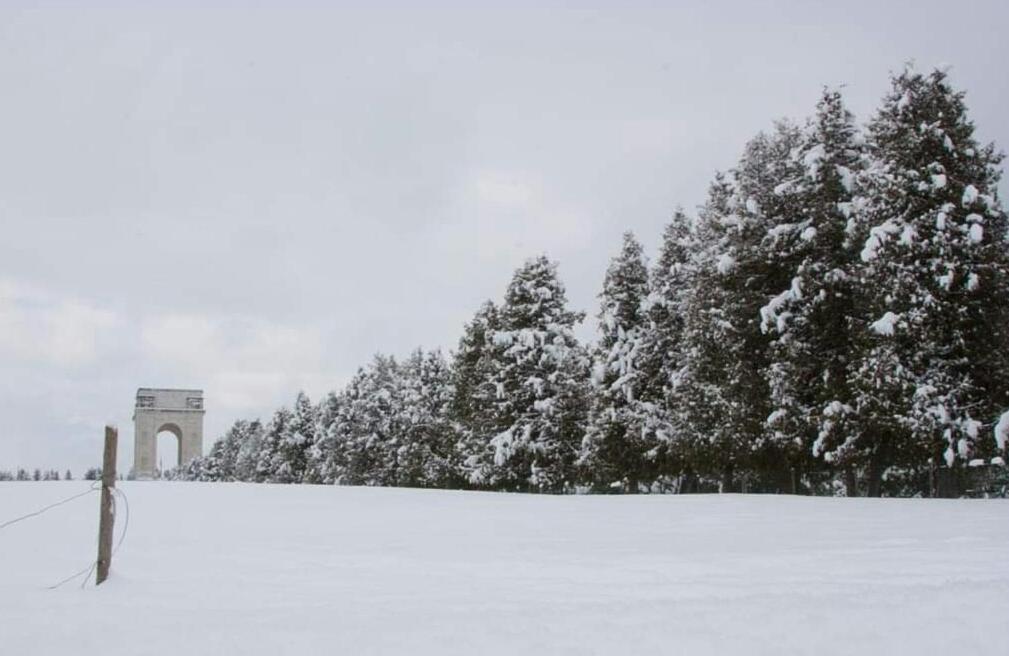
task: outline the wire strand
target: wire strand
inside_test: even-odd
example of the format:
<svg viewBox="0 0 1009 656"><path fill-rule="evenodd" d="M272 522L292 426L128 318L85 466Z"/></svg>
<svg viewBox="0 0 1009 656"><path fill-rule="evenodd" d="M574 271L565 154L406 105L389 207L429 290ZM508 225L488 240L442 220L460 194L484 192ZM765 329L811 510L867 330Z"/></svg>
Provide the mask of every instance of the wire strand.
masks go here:
<svg viewBox="0 0 1009 656"><path fill-rule="evenodd" d="M24 520L41 515L51 509L67 503L81 497L85 496L98 489L95 482L88 490L49 505L30 513L12 519L0 524L0 530Z"/></svg>
<svg viewBox="0 0 1009 656"><path fill-rule="evenodd" d="M114 493L122 498L125 512L124 517L123 530L117 543L113 550L113 555L118 552L124 541L129 527L130 513L129 504L127 495L120 488L113 488Z"/></svg>

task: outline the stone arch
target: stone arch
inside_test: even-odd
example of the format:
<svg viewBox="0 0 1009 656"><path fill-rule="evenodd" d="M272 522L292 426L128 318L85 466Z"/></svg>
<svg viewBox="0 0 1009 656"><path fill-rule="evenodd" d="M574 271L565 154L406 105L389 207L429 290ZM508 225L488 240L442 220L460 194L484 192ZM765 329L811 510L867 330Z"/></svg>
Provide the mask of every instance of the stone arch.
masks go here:
<svg viewBox="0 0 1009 656"><path fill-rule="evenodd" d="M202 390L141 388L137 393L134 415L135 433L134 474L139 480L152 478L157 465L157 435L167 431L178 439L178 465L184 465L196 458L202 456L203 424L204 411Z"/></svg>

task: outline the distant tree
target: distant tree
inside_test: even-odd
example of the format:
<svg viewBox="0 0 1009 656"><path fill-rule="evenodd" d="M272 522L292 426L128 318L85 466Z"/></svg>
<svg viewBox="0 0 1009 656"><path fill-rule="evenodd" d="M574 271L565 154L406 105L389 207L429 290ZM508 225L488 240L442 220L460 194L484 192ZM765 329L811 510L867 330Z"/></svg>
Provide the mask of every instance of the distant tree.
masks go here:
<svg viewBox="0 0 1009 656"><path fill-rule="evenodd" d="M329 431L339 416L341 395L336 392L330 392L316 409L316 425L314 429L314 438L306 453L306 469L303 482L316 484L323 483L333 483L332 479L327 478L327 467L332 458L337 447L334 434Z"/></svg>
<svg viewBox="0 0 1009 656"><path fill-rule="evenodd" d="M267 442L272 450L269 465L270 481L281 483L301 483L304 477L307 465L308 452L315 440L316 420L316 409L305 392L299 392L295 401L294 407L289 416L285 413L283 417L275 415L273 425L267 428ZM275 437L271 432L271 428L278 431Z"/></svg>
<svg viewBox="0 0 1009 656"><path fill-rule="evenodd" d="M461 467L464 481L474 466L465 464L467 460L474 462L484 450L488 437L496 430L494 408L497 397L497 390L493 378L495 367L493 337L500 328L498 309L494 303L487 301L480 308L470 322L466 324L452 361L452 399L450 407L450 415L458 435L458 444L456 449L463 461Z"/></svg>
<svg viewBox="0 0 1009 656"><path fill-rule="evenodd" d="M398 463L397 484L405 486L438 487L454 487L460 485L458 454L456 448L457 434L450 420L450 405L453 399L452 373L447 362L439 351L425 353L418 348L401 367L397 394L399 399L395 430L404 436L404 443L396 454Z"/></svg>
<svg viewBox="0 0 1009 656"><path fill-rule="evenodd" d="M72 473L70 469L67 469L64 475L64 480L68 481L73 480Z"/></svg>

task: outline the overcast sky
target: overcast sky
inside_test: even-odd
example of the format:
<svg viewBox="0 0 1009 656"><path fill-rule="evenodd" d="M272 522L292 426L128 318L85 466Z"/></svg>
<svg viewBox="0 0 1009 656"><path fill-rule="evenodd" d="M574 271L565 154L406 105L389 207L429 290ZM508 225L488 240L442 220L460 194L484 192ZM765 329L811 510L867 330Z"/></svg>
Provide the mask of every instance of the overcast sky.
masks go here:
<svg viewBox="0 0 1009 656"><path fill-rule="evenodd" d="M244 9L117 8L107 2L92 10L4 1L0 13L0 469L36 466L81 469L100 460L101 426L111 420L121 427L120 467L132 464L132 407L137 386L204 388L207 401L205 449L238 417L263 417L303 388L315 398L343 384L376 350L402 355L417 346L453 348L467 319L485 298L500 298L513 270L527 257L545 253L558 261L573 307L594 313L603 273L623 231L633 229L653 254L663 225L678 203L691 210L701 202L714 171L732 166L747 139L779 117L801 118L811 113L823 85L844 85L848 105L865 121L887 89L889 72L914 59L921 70L948 63L953 82L964 90L981 138L1009 145L1007 13L1004 2L889 2L675 2L676 8L613 2L580 9L545 9L514 2L509 10L455 6L418 10L410 4L373 9L302 7Z"/></svg>

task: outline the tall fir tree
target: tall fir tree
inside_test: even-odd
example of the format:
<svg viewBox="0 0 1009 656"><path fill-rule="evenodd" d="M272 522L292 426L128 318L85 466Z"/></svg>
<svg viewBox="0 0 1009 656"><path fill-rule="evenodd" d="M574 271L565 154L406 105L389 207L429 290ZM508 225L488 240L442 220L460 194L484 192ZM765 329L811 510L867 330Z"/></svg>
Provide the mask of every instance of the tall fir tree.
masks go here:
<svg viewBox="0 0 1009 656"><path fill-rule="evenodd" d="M792 263L782 259L774 248L775 235L795 212L791 199L774 193L779 186L798 177L798 167L790 155L799 142L799 129L780 121L771 135L760 134L749 143L733 175L716 179L700 218L694 282L686 303L684 338L687 354L677 397L686 432L694 437L689 450L692 463L701 470L720 477L722 490L738 489L737 471L748 467L755 475L750 489L781 489L788 486L789 474L779 446L767 438L765 423L770 412L770 396L765 373L769 364L769 338L760 328L760 309L789 282Z"/></svg>
<svg viewBox="0 0 1009 656"><path fill-rule="evenodd" d="M262 482L283 483L295 482L292 478L289 466L285 458L285 452L287 437L290 433L294 414L288 407L282 407L276 411L265 427L259 450L255 473L257 480Z"/></svg>
<svg viewBox="0 0 1009 656"><path fill-rule="evenodd" d="M338 418L341 399L341 395L335 392L329 392L316 409L313 439L306 452L306 466L303 480L307 483L317 484L334 482L327 475L327 466L333 453L337 447L335 443L335 433L330 430Z"/></svg>
<svg viewBox="0 0 1009 656"><path fill-rule="evenodd" d="M654 444L648 441L641 419L640 406L643 388L646 380L641 370L642 345L647 326L646 303L649 291L648 271L642 247L631 232L624 233L621 252L611 263L605 275L598 318L600 337L593 351L592 368L591 414L581 448L579 463L589 483L605 489L618 482L625 491L637 492L641 484L649 484L654 478Z"/></svg>
<svg viewBox="0 0 1009 656"><path fill-rule="evenodd" d="M875 164L860 178L860 195L853 232L862 244L859 280L861 325L855 371L852 375L855 421L851 422L854 446L869 462L870 494L879 494L882 475L888 466L914 466L924 462L954 464L991 449L990 440L979 440L984 424L994 424L999 412L1009 405L1009 379L1005 375L1009 361L1009 295L1006 216L997 198L1000 156L991 145L979 145L961 93L951 88L945 72L938 70L926 75L907 69L892 79L892 88L869 126L869 148Z"/></svg>
<svg viewBox="0 0 1009 656"><path fill-rule="evenodd" d="M475 435L466 445L466 466L469 479L474 484L508 490L530 490L559 491L573 484L575 463L584 417L577 416L585 404L571 402L584 387L585 357L572 332L574 325L583 318L581 314L568 310L565 290L557 275L556 265L544 256L529 261L515 273L498 314L499 329L494 332L483 358L483 367L493 393L485 433Z"/></svg>
<svg viewBox="0 0 1009 656"><path fill-rule="evenodd" d="M645 323L642 335L639 362L641 380L636 413L643 441L649 448L645 451L654 477L663 478L680 477L681 488L685 480L688 488L693 479L686 448L690 440L681 416L677 413L679 385L685 364L684 335L687 295L694 281L693 255L698 249L691 219L678 208L664 230L658 259L649 275L649 292L645 302Z"/></svg>
<svg viewBox="0 0 1009 656"><path fill-rule="evenodd" d="M497 398L497 389L493 379L495 363L493 337L500 327L497 308L493 302L487 301L479 309L471 321L466 324L456 352L452 360L452 398L449 412L458 441L455 450L464 460L473 461L483 450L489 435L495 431L494 405ZM460 466L461 477L467 481L475 476L473 467L463 462Z"/></svg>
<svg viewBox="0 0 1009 656"><path fill-rule="evenodd" d="M767 374L772 408L767 421L770 440L793 467L811 466L813 457L825 455L827 462L846 469L849 495L855 492L853 467L858 463L843 446L846 420L851 411L851 394L848 383L853 324L853 297L852 280L858 253L846 235L854 197L854 181L865 166L864 148L852 114L844 106L840 91L827 89L819 101L815 117L808 124L791 156L799 168L799 176L778 186L774 191L795 212L773 229L765 248L781 257L793 274L787 286L760 310L763 330L773 337Z"/></svg>
<svg viewBox="0 0 1009 656"><path fill-rule="evenodd" d="M415 487L453 487L458 484L458 455L456 450L457 436L450 419L450 408L453 398L450 368L440 351L424 352L418 348L404 364L401 369L399 393L400 398L396 430L404 436L404 442L398 453L399 467L397 480L399 485Z"/></svg>
<svg viewBox="0 0 1009 656"><path fill-rule="evenodd" d="M274 481L282 483L299 483L303 481L307 466L308 452L315 440L316 420L317 411L306 394L302 391L297 394L290 421L280 435L272 467Z"/></svg>

